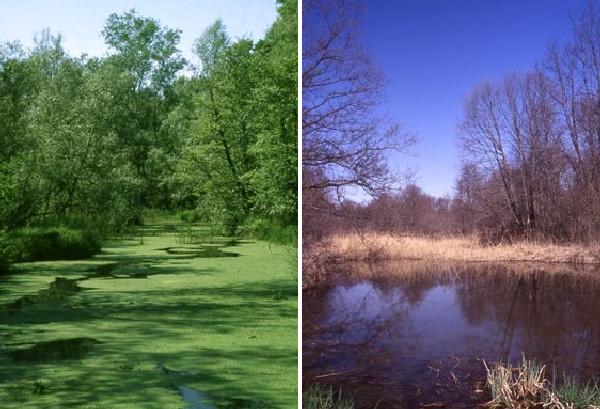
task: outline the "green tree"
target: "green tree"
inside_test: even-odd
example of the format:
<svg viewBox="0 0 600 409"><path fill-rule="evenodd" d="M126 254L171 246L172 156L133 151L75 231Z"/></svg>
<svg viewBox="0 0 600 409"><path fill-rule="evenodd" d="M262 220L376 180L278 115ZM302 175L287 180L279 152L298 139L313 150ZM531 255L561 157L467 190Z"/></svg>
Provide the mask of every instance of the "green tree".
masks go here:
<svg viewBox="0 0 600 409"><path fill-rule="evenodd" d="M185 66L185 62L177 47L180 40L181 31L164 27L156 20L139 16L134 10L120 14L111 14L107 20L103 33L105 41L112 53L108 60L117 70L128 73L131 83L121 105L124 115L117 134L126 148L137 175L144 183L138 200L141 206L154 207L164 207L168 206L170 192L165 188L167 184L166 180L173 171L171 167L165 165L172 163L171 157L176 154L177 147L162 128L162 123L173 108L175 101L171 98L172 88L178 74Z"/></svg>

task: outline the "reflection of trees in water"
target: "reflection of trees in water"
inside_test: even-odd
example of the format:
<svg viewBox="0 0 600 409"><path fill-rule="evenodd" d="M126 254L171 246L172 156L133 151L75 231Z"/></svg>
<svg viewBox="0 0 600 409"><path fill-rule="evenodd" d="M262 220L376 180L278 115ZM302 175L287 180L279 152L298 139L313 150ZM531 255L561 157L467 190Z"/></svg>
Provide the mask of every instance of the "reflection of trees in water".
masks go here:
<svg viewBox="0 0 600 409"><path fill-rule="evenodd" d="M313 367L320 368L350 369L352 373L369 373L372 368L379 368L391 359L392 352L386 346L387 342L402 333L402 329L407 317L407 302L397 288L383 285L375 287L368 285L358 296L340 298L340 288L330 288L320 291L305 292L303 303L303 360L305 369ZM371 308L374 303L385 306L385 308Z"/></svg>
<svg viewBox="0 0 600 409"><path fill-rule="evenodd" d="M505 359L515 359L523 352L541 359L553 359L559 366L567 367L600 366L600 277L586 275L550 274L544 271L534 270L526 274L516 273L497 267L483 274L471 275L470 279L456 280L456 291L459 303L469 323L477 323L488 320L496 323L498 332L493 339L497 352Z"/></svg>
<svg viewBox="0 0 600 409"><path fill-rule="evenodd" d="M367 279L372 287L371 291L332 309L331 301L336 289L320 290L312 298L305 293L304 316L305 363L315 368L323 367L319 360L325 360L330 368L342 368L368 372L368 368L386 369L385 362L398 361L398 353L410 355L411 343L417 349L419 340L406 339L408 326L413 325L408 319L410 310L423 301L428 291L438 286L451 286L455 289L457 303L465 320L469 325L489 328L488 345L482 345L481 350L489 352L488 358L501 357L515 359L523 352L538 359L553 360L559 368L578 368L585 378L600 366L600 275L573 272L566 274L560 272L560 268L550 266L549 271L542 271L530 265L511 267L486 264L430 264L421 262L372 266L356 265L346 270L346 289ZM386 308L370 309L373 303L382 303ZM324 326L323 318L332 316L336 317Z"/></svg>

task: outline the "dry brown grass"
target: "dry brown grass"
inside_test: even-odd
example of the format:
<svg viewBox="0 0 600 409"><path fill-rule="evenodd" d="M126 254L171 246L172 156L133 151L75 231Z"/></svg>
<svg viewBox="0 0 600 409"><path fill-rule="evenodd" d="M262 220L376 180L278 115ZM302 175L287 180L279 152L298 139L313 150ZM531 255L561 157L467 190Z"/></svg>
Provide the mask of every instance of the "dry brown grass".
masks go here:
<svg viewBox="0 0 600 409"><path fill-rule="evenodd" d="M598 409L596 390L587 386L573 384L570 388L577 388L578 402L571 401L548 380L545 375L546 367L523 357L521 364L515 367L499 363L490 367L483 361L487 374L487 383L492 395L492 400L487 403L486 407L497 409L530 409L537 408L560 409Z"/></svg>
<svg viewBox="0 0 600 409"><path fill-rule="evenodd" d="M490 368L484 363L487 373L487 382L492 394L492 399L486 406L492 408L510 408L521 409L536 408L569 409L573 406L568 406L561 402L554 392L549 388L549 383L544 376L545 366L541 366L532 361L528 361L524 357L521 366L514 368L500 364L498 364Z"/></svg>
<svg viewBox="0 0 600 409"><path fill-rule="evenodd" d="M384 233L369 232L365 233L349 233L332 235L320 246L315 248L311 257L345 260L350 261L368 260L372 261L389 260L434 260L472 262L526 262L571 263L591 264L600 263L600 244L587 246L576 244L562 245L545 243L525 242L487 246L481 245L475 236L457 236L435 237L403 236Z"/></svg>

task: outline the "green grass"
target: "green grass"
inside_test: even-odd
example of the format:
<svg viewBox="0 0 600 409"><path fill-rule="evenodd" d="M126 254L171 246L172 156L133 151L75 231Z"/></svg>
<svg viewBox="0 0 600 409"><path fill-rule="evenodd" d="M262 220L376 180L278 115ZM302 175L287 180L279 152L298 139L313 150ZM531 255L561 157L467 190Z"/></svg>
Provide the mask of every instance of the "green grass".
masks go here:
<svg viewBox="0 0 600 409"><path fill-rule="evenodd" d="M5 408L187 408L178 388L184 386L198 391L220 405L237 404L243 407L295 408L297 404L297 307L296 272L290 269L289 249L257 241L244 241L232 247L224 247L226 240L211 240L212 246L221 246L218 253L185 249L170 255L164 250L198 245L178 244L179 225L161 223L143 227L137 236L107 244L102 254L87 260L26 263L16 264L12 274L1 278L0 297L0 407ZM46 347L63 348L48 354L48 360L14 359L39 356ZM77 280L78 289L61 280L56 281L57 276ZM63 351L73 343L77 346L74 351ZM193 258L195 254L210 255L205 258ZM65 286L67 293L58 293Z"/></svg>
<svg viewBox="0 0 600 409"><path fill-rule="evenodd" d="M553 385L553 388L558 396L564 401L572 404L574 409L588 409L592 407L600 407L600 383L595 381L584 384L578 382L574 377L565 375L564 374L562 382L558 385Z"/></svg>
<svg viewBox="0 0 600 409"><path fill-rule="evenodd" d="M302 396L303 403L302 405L303 409L353 409L354 405L351 399L344 398L341 391L335 391L332 386L326 386L317 384L313 384L304 390Z"/></svg>

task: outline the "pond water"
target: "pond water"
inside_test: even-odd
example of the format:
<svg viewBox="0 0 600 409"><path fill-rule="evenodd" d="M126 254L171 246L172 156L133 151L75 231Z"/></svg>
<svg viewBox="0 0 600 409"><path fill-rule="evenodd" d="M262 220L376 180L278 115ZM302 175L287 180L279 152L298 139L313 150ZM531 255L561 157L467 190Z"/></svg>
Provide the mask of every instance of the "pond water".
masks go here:
<svg viewBox="0 0 600 409"><path fill-rule="evenodd" d="M338 268L335 283L305 290L303 297L303 382L334 385L354 397L358 408L415 407L444 404L448 407L472 407L490 398L484 387L485 373L482 358L488 362L521 360L522 355L547 363L549 376L566 372L586 381L600 374L600 271L566 271L562 267L470 265L413 263L374 266L354 265Z"/></svg>

